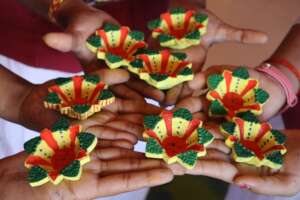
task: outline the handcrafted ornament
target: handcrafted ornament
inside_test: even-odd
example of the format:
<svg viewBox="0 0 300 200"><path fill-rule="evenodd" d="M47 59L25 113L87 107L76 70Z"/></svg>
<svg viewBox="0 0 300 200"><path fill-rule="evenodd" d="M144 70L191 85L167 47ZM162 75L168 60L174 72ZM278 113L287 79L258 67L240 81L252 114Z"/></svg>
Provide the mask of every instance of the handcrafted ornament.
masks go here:
<svg viewBox="0 0 300 200"><path fill-rule="evenodd" d="M158 38L160 45L164 47L168 47L174 49L184 49L194 45L199 45L201 41L202 36L206 33L207 29L208 21L208 16L205 14L198 13L192 10L186 10L182 8L177 8L165 13L160 15L160 19L156 19L148 23L148 27L152 32L152 38Z"/></svg>
<svg viewBox="0 0 300 200"><path fill-rule="evenodd" d="M144 123L145 131L143 135L147 143L146 148L146 157L162 159L169 164L171 164L177 161L186 168L191 169L195 166L198 157L205 156L206 154L206 147L213 141L214 137L206 130L202 126L203 122L201 120L192 118L192 114L186 109L181 108L173 112L169 111L164 111L158 116L146 116L144 119Z"/></svg>
<svg viewBox="0 0 300 200"><path fill-rule="evenodd" d="M129 68L130 71L139 75L140 79L145 80L149 84L157 88L162 90L169 89L182 82L192 80L194 76L192 69L192 64L186 60L186 54L182 53L170 53L168 50L156 51L145 50L143 53L137 55L136 59L132 62Z"/></svg>
<svg viewBox="0 0 300 200"><path fill-rule="evenodd" d="M283 161L283 156L287 151L284 145L286 138L281 132L272 129L271 125L267 123L260 123L252 113L247 112L238 117L234 117L232 122L226 122L221 125L221 130L227 137L225 144L232 149L232 153L233 159L237 162L248 163L246 164L254 165L258 167L263 166L267 166L274 169L278 169L282 167Z"/></svg>
<svg viewBox="0 0 300 200"><path fill-rule="evenodd" d="M74 181L79 180L81 175L83 165L90 161L89 155L95 147L98 139L93 135L85 132L81 132L81 127L78 125L69 126L68 120L61 120L54 125L51 130L47 129L42 130L39 137L36 137L28 141L24 144L24 148L27 153L30 154L25 161L25 167L29 169L28 180L31 186L33 187L42 185L46 183L50 180L53 184L57 185L64 179Z"/></svg>
<svg viewBox="0 0 300 200"><path fill-rule="evenodd" d="M227 119L231 119L237 114L243 112L250 111L256 115L260 115L262 112L262 108L264 104L265 104L269 97L268 93L258 87L259 85L258 81L249 77L249 74L246 68L238 68L232 72L225 69L222 74L215 74L208 77L208 87L209 91L207 94L207 98L211 103L209 109L209 114L212 116L226 116Z"/></svg>
<svg viewBox="0 0 300 200"><path fill-rule="evenodd" d="M134 55L138 49L146 47L146 43L144 41L144 33L136 31L132 31L127 27L123 26L119 27L120 26L110 24L106 24L103 29L97 30L95 34L90 37L87 41L87 45L88 49L97 54L98 59L104 60L109 67L113 69L118 68L122 66L129 66L129 63L134 59Z"/></svg>
<svg viewBox="0 0 300 200"><path fill-rule="evenodd" d="M100 111L104 107L114 102L115 98L113 94L106 88L108 87L104 82L100 81L98 76L85 75L83 76L75 76L71 78L59 78L55 80L55 84L49 88L49 93L46 97L44 101L45 107L50 109L59 110L63 114L73 118L82 120L87 118L95 113Z"/></svg>

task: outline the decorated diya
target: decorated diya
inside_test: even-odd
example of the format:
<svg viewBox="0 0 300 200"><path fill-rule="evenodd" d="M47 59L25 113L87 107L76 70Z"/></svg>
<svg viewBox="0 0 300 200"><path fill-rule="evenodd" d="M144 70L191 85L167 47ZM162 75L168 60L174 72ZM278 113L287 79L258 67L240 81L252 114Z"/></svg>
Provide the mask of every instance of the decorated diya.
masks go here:
<svg viewBox="0 0 300 200"><path fill-rule="evenodd" d="M148 23L148 27L152 32L152 37L159 39L160 45L164 47L168 47L174 49L184 49L194 45L199 45L201 41L202 36L206 33L207 29L208 21L208 16L205 14L198 13L192 10L186 10L183 8L176 8L168 12L161 14L159 19L152 20Z"/></svg>
<svg viewBox="0 0 300 200"><path fill-rule="evenodd" d="M193 119L192 115L187 109L181 108L173 112L169 111L163 111L160 115L146 116L144 119L144 123L145 131L143 135L147 143L146 148L146 157L153 158L163 159L166 163L171 164L175 162L179 163L183 166L189 169L193 168L196 164L197 158L206 155L206 148L213 140L215 137L202 127L203 123L200 119Z"/></svg>
<svg viewBox="0 0 300 200"><path fill-rule="evenodd" d="M71 78L59 78L55 80L55 84L49 88L49 93L46 97L44 101L45 107L50 109L59 110L61 114L63 114L73 118L82 120L87 118L95 113L100 111L104 107L114 102L115 98L112 92L109 91L106 84L100 80L98 76L86 75L82 76L75 76Z"/></svg>
<svg viewBox="0 0 300 200"><path fill-rule="evenodd" d="M56 185L60 183L64 179L74 181L79 180L82 172L82 166L91 160L90 159L89 155L95 147L98 139L93 135L85 132L81 132L81 127L78 125L69 126L68 120L61 120L54 125L51 130L47 129L42 130L39 137L36 137L28 141L24 145L24 149L29 155L25 161L25 167L29 169L28 180L32 187L43 185L49 181Z"/></svg>
<svg viewBox="0 0 300 200"><path fill-rule="evenodd" d="M260 123L252 113L248 112L238 117L234 117L232 122L226 122L221 125L221 130L227 137L226 141L226 145L232 149L232 153L233 159L237 162L245 163L259 167L262 166L266 166L274 169L278 169L282 167L283 161L283 156L287 151L284 145L286 138L281 132L272 129L271 125L267 123Z"/></svg>
<svg viewBox="0 0 300 200"><path fill-rule="evenodd" d="M97 54L98 59L104 60L109 67L113 69L118 68L122 66L129 66L129 63L134 59L134 55L138 49L146 47L146 43L144 41L144 33L136 31L131 31L128 27L124 26L120 26L109 24L105 24L103 29L98 29L95 34L90 37L87 41L87 45L88 49Z"/></svg>
<svg viewBox="0 0 300 200"><path fill-rule="evenodd" d="M232 71L224 70L223 74L214 74L208 77L208 87L209 91L207 94L207 98L211 103L209 109L209 114L212 116L226 116L227 119L231 119L239 113L243 112L250 111L256 115L260 115L262 112L262 108L268 99L270 95L265 91L257 86L259 86L258 81L250 78L247 69L242 67Z"/></svg>
<svg viewBox="0 0 300 200"><path fill-rule="evenodd" d="M171 53L169 50L155 51L146 50L142 53L137 55L135 60L133 61L128 69L132 72L138 74L141 80L145 80L149 84L157 88L162 90L169 89L180 83L187 81L192 80L194 76L192 69L192 64L186 60L186 54L182 53Z"/></svg>

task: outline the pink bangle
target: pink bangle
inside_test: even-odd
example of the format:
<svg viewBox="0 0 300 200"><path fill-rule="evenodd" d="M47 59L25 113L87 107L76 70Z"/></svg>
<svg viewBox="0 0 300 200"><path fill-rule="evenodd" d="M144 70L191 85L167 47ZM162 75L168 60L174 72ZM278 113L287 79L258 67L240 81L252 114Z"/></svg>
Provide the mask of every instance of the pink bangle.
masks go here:
<svg viewBox="0 0 300 200"><path fill-rule="evenodd" d="M293 107L298 103L298 99L296 95L293 91L293 86L287 76L274 66L272 64L268 63L265 63L260 66L256 68L257 71L266 73L267 74L280 83L280 84L283 88L286 96L287 101L287 105L278 113L281 114L291 107Z"/></svg>

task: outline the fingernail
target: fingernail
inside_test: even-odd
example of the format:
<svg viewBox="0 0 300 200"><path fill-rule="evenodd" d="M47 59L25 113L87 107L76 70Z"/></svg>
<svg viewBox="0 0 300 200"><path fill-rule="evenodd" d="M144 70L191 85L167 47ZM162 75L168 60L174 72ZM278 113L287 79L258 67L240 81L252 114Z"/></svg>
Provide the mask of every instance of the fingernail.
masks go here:
<svg viewBox="0 0 300 200"><path fill-rule="evenodd" d="M246 189L249 190L250 188L250 186L246 184L242 184L238 186L242 189Z"/></svg>

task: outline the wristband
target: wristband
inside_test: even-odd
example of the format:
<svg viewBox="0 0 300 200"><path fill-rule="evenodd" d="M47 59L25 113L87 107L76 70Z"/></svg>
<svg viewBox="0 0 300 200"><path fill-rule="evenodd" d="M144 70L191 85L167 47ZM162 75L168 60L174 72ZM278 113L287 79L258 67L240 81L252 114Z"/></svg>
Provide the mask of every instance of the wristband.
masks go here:
<svg viewBox="0 0 300 200"><path fill-rule="evenodd" d="M298 81L300 85L300 71L292 64L287 60L283 58L279 58L277 59L273 59L269 61L270 63L274 64L278 64L286 68L295 75L295 76L298 80ZM297 94L298 94L299 97L300 92L300 88Z"/></svg>
<svg viewBox="0 0 300 200"><path fill-rule="evenodd" d="M49 8L48 12L48 16L51 22L52 21L54 23L56 23L56 18L55 20L54 14L60 7L62 4L64 0L52 0L52 1Z"/></svg>
<svg viewBox="0 0 300 200"><path fill-rule="evenodd" d="M271 64L269 63L265 63L260 66L256 68L257 71L262 72L267 74L280 83L280 84L284 90L286 97L287 101L287 105L279 112L280 114L286 111L288 108L293 107L297 104L298 100L298 99L294 92L293 91L293 86L292 84L286 75L281 72L281 71Z"/></svg>

